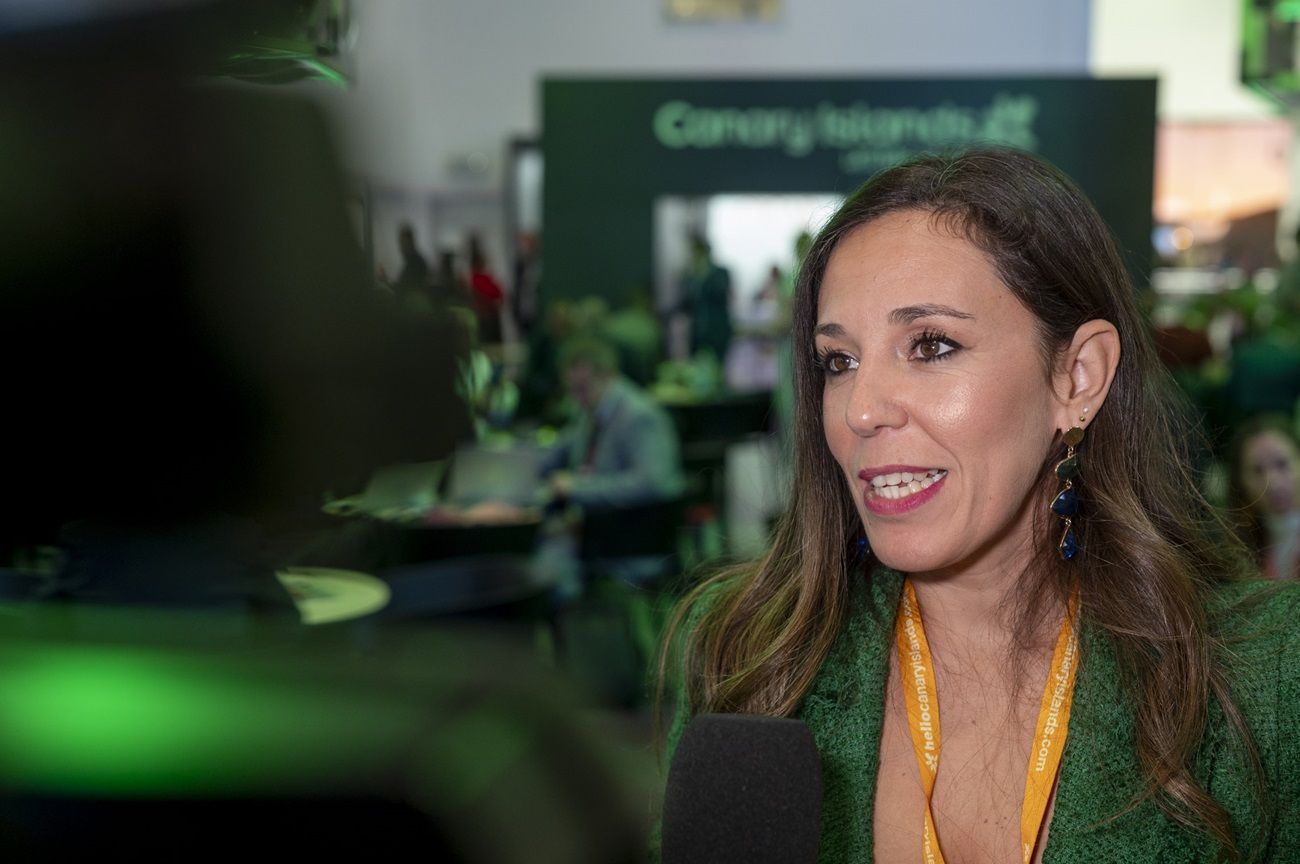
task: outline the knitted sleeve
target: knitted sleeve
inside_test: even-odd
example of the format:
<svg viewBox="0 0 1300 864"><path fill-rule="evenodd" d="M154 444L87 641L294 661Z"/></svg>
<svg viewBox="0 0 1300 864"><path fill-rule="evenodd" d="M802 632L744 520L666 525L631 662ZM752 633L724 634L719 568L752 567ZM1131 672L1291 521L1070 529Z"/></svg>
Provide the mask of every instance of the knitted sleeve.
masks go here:
<svg viewBox="0 0 1300 864"><path fill-rule="evenodd" d="M1221 778L1219 799L1236 812L1245 836L1250 834L1252 826L1261 829L1258 860L1269 864L1300 861L1300 628L1300 583L1257 582L1230 584L1222 594L1230 602L1226 643L1235 662L1230 671L1237 704L1255 738L1264 777L1265 811L1260 812L1246 775L1244 762L1233 768L1221 767L1227 776ZM1221 795L1237 798L1233 808Z"/></svg>
<svg viewBox="0 0 1300 864"><path fill-rule="evenodd" d="M1277 808L1275 829L1269 862L1300 862L1300 628L1300 585L1284 594L1283 631L1285 635L1277 652L1277 737L1272 777L1274 788L1270 790L1272 799Z"/></svg>

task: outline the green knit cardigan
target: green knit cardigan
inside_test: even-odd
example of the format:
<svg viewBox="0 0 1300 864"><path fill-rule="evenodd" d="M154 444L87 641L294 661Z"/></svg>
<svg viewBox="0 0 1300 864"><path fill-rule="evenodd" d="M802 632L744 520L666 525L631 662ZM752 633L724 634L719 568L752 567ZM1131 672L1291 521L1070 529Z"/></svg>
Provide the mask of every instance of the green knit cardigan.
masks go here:
<svg viewBox="0 0 1300 864"><path fill-rule="evenodd" d="M1210 721L1192 768L1197 778L1230 815L1239 848L1263 862L1300 862L1300 625L1300 584L1270 587L1259 582L1224 585L1209 600L1210 614L1227 647L1220 661L1226 665L1234 698L1252 732L1261 760L1270 807L1262 810L1253 799L1251 772L1217 705L1211 705ZM1218 848L1206 838L1182 828L1148 799L1130 808L1141 789L1142 775L1136 752L1134 710L1121 690L1119 669L1108 639L1084 620L1081 632L1081 661L1044 864L1102 864L1106 862L1213 862ZM893 627L903 579L899 574L879 568L856 589L852 613L796 716L809 725L821 755L823 782L822 834L819 861L828 864L866 864L873 859L873 809ZM679 709L668 737L666 752L669 759L688 717Z"/></svg>

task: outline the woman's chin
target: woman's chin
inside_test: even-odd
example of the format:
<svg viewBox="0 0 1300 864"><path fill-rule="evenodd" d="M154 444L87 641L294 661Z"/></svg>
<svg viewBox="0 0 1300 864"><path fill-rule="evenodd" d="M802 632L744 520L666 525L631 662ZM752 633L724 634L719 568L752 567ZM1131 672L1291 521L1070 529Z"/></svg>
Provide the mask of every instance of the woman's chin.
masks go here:
<svg viewBox="0 0 1300 864"><path fill-rule="evenodd" d="M872 547L873 556L879 563L893 570L905 573L914 573L925 572L943 567L945 561L932 554L918 553L917 549L897 549L887 546L879 547L873 542Z"/></svg>

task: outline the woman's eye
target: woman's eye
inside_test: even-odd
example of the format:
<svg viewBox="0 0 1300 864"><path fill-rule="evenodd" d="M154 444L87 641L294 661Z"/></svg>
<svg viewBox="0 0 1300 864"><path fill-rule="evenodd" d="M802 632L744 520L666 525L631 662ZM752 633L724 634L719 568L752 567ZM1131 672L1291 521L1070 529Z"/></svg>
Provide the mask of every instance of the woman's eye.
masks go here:
<svg viewBox="0 0 1300 864"><path fill-rule="evenodd" d="M856 368L857 364L855 360L850 356L841 352L828 352L823 358L822 363L824 370L831 375L836 375L851 371Z"/></svg>
<svg viewBox="0 0 1300 864"><path fill-rule="evenodd" d="M926 335L919 338L913 342L912 351L914 356L921 361L932 361L946 356L956 350L959 346L947 337Z"/></svg>

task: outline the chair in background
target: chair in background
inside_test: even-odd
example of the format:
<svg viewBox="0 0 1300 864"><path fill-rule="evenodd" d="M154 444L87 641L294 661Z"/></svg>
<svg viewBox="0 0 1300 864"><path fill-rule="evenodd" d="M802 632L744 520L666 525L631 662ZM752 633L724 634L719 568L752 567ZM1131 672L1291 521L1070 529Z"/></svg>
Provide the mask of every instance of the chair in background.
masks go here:
<svg viewBox="0 0 1300 864"><path fill-rule="evenodd" d="M679 546L688 499L682 498L584 514L579 549L586 589L583 601L564 613L559 624L563 659L571 675L603 703L632 709L643 701L662 626L683 585Z"/></svg>
<svg viewBox="0 0 1300 864"><path fill-rule="evenodd" d="M692 543L690 565L718 557L725 553L726 454L728 446L754 435L767 434L770 430L772 410L771 392L729 394L708 401L676 403L666 405L677 429L682 447L683 466L687 481L686 524L691 527Z"/></svg>
<svg viewBox="0 0 1300 864"><path fill-rule="evenodd" d="M509 555L481 555L412 563L384 571L378 574L389 585L391 596L388 606L377 617L382 621L441 619L476 619L515 620L544 616L552 585L545 577L538 573L527 558Z"/></svg>
<svg viewBox="0 0 1300 864"><path fill-rule="evenodd" d="M537 518L530 521L467 525L432 525L415 522L379 522L377 526L382 567L389 568L438 561L484 557L497 558L504 556L523 558L531 556L536 546L541 521Z"/></svg>

